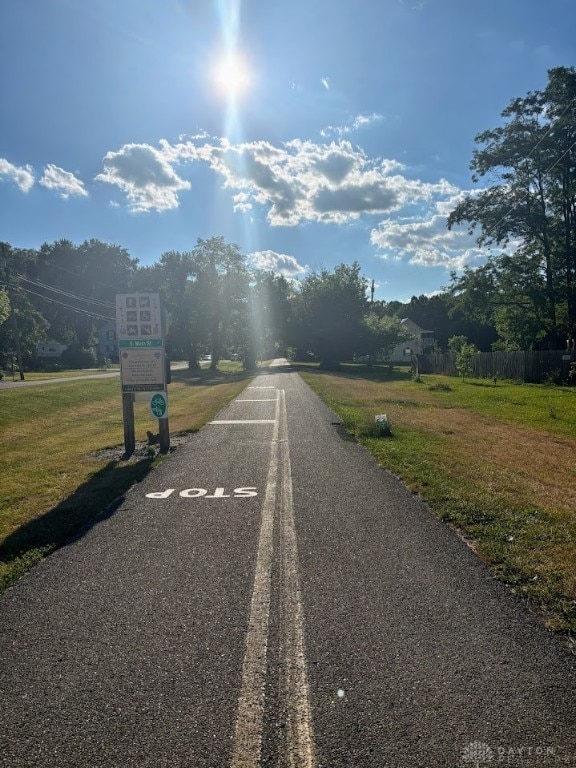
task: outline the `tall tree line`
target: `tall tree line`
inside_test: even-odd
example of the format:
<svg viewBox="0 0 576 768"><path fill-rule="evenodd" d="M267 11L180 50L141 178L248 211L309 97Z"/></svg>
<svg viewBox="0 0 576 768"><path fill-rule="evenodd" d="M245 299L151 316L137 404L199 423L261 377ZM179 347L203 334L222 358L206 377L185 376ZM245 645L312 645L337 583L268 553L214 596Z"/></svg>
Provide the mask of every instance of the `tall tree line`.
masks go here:
<svg viewBox="0 0 576 768"><path fill-rule="evenodd" d="M160 292L166 316L166 347L172 358L187 359L191 368L198 367L200 357L209 353L214 369L223 355L236 354L250 370L256 361L290 353L305 358L314 357L330 367L357 354L387 352L404 337L399 320L402 312L389 310L385 304L370 304L366 298L368 283L357 262L314 273L297 283L273 272L250 269L238 247L217 236L206 240L200 239L189 252L167 251L152 265L142 266L123 248L93 240L76 245L65 239L44 245L36 251L13 248L3 243L5 265L0 272L0 367L5 367L15 347L14 329L10 321L11 309L17 315L24 359L28 366L35 364L37 342L51 340L66 344L73 354L67 357L89 366L100 327L115 320L115 293L136 292Z"/></svg>
<svg viewBox="0 0 576 768"><path fill-rule="evenodd" d="M514 98L503 112L504 124L478 134L471 164L475 183L485 178L494 179L494 183L463 200L449 216L449 227L465 222L478 234L478 244L500 246L503 250L477 270L467 269L462 276L453 275L452 291L458 307L471 317L495 325L502 348L519 349L537 345L560 349L576 332L576 72L574 68L557 67L548 71L548 83L545 90L530 92L523 98Z"/></svg>

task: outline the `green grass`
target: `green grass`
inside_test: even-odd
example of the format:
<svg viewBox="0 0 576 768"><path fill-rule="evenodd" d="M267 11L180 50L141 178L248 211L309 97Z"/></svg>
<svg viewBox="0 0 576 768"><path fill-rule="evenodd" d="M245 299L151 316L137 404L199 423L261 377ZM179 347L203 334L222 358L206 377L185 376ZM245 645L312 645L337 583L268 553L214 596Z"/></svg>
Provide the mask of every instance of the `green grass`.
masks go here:
<svg viewBox="0 0 576 768"><path fill-rule="evenodd" d="M141 457L124 460L106 458L102 449L123 445L123 421L119 378L94 379L26 388L7 389L1 393L3 406L0 413L0 589L14 582L25 570L66 541L136 482L140 481L162 458L156 451L145 452ZM197 431L246 386L252 375L240 372L237 365L234 371L174 371L169 389L169 418L171 435ZM148 429L156 433L158 422L150 417L147 403L135 403L136 441L146 443Z"/></svg>
<svg viewBox="0 0 576 768"><path fill-rule="evenodd" d="M76 377L91 376L103 373L119 372L119 365L113 365L109 368L78 369L54 371L24 371L25 381L39 381L63 378L72 377ZM2 371L3 375L3 381L7 382L20 381L19 372L13 375L11 371Z"/></svg>
<svg viewBox="0 0 576 768"><path fill-rule="evenodd" d="M421 494L440 518L457 528L500 579L537 608L549 627L562 631L576 630L576 470L573 459L576 448L576 391L568 388L470 380L425 375L416 383L406 370L371 369L350 365L337 372L320 372L316 366L298 366L303 377L340 416L347 430L365 444L382 466L402 478L408 487ZM3 390L0 417L0 588L11 584L32 565L80 530L163 459L155 451L136 460L99 458L105 448L123 445L123 425L119 380L115 378ZM169 394L170 434L195 432L244 388L252 375L241 372L239 363L226 363L217 371L173 371ZM146 403L135 403L136 441L145 442L147 430L157 431L157 422L150 418ZM388 415L392 436L375 437L374 414Z"/></svg>
<svg viewBox="0 0 576 768"><path fill-rule="evenodd" d="M494 574L535 607L550 628L561 631L576 631L576 470L573 459L576 454L576 390L568 388L459 379L424 375L419 382L412 381L407 371L390 372L383 368L369 371L358 366L344 366L339 372L325 373L301 365L300 374L339 415L346 429L365 445L382 466L401 478L408 487L419 493L441 519L454 526L491 568ZM392 437L374 437L374 414L387 413L392 431Z"/></svg>

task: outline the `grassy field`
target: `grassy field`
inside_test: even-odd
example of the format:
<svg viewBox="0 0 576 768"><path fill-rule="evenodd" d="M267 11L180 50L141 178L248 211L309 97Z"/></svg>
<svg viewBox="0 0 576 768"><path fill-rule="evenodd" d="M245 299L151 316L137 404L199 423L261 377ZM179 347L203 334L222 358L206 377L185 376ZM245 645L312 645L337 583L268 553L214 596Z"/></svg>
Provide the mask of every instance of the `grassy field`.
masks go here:
<svg viewBox="0 0 576 768"><path fill-rule="evenodd" d="M355 366L344 366L341 371L332 373L302 366L299 371L312 388L338 413L348 431L355 435L385 468L401 478L409 488L421 495L440 518L454 526L498 577L529 602L537 610L549 628L570 633L576 629L576 391L569 388L518 384L488 380L466 380L428 375L414 382L407 371L368 370ZM392 428L392 437L375 437L374 415L386 413Z"/></svg>
<svg viewBox="0 0 576 768"><path fill-rule="evenodd" d="M139 455L128 460L111 459L104 449L123 445L123 421L119 379L97 379L3 390L1 396L3 405L0 416L0 589L10 584L29 567L62 543L148 472L162 458L153 447L141 450ZM169 419L171 435L196 431L244 388L252 375L239 372L239 364L227 363L225 372L190 374L187 370L173 372L169 392ZM147 403L135 403L136 440L143 443L147 441L147 431L157 432L158 422L149 415ZM111 451L118 457L122 451Z"/></svg>
<svg viewBox="0 0 576 768"><path fill-rule="evenodd" d="M576 389L426 376L414 382L407 371L369 370L350 365L335 373L320 371L313 366L299 366L301 375L339 415L346 428L371 451L381 465L403 479L407 486L422 496L441 519L454 526L498 576L534 606L551 629L567 632L576 631ZM147 431L158 430L145 402L135 404L136 438L142 445L138 457L120 460L123 429L119 380L112 378L3 390L0 417L0 589L10 584L29 567L66 540L162 460L155 449L144 447ZM175 371L169 388L170 428L172 436L196 431L244 388L252 375L240 373L238 363L225 363L222 370L191 375L187 370ZM390 438L374 436L374 414L387 414L393 431Z"/></svg>
<svg viewBox="0 0 576 768"><path fill-rule="evenodd" d="M103 373L110 373L115 372L119 373L119 365L114 365L108 369L77 369L47 372L29 371L24 372L25 381L36 381L75 377L93 376ZM3 371L3 381L7 382L20 381L19 372L14 373Z"/></svg>

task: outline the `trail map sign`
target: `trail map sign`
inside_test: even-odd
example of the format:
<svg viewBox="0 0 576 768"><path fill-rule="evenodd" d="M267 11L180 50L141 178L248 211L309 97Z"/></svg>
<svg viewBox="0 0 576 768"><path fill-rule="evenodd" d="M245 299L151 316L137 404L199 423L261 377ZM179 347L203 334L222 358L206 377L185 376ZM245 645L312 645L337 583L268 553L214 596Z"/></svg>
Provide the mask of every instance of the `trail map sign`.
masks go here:
<svg viewBox="0 0 576 768"><path fill-rule="evenodd" d="M131 293L116 295L116 312L117 336L121 373L122 401L124 420L124 440L127 455L131 455L135 449L134 400L134 393L143 392L150 393L150 412L153 418L159 418L159 433L160 451L168 452L170 444L168 414L166 360L165 355L160 298L159 293Z"/></svg>
<svg viewBox="0 0 576 768"><path fill-rule="evenodd" d="M117 294L116 301L117 335L121 370L122 392L153 392L166 390L166 378L164 358L164 345L159 294L155 293L145 294Z"/></svg>
<svg viewBox="0 0 576 768"><path fill-rule="evenodd" d="M163 343L159 293L151 294L120 294L116 296L117 337L119 341L135 340L159 340ZM120 345L124 347L133 345Z"/></svg>

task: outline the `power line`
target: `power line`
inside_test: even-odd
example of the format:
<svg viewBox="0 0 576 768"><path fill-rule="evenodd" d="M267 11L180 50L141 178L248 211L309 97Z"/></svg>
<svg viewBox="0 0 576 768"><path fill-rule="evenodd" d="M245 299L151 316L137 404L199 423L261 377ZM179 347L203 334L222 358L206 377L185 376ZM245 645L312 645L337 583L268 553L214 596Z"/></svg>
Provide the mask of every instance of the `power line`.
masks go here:
<svg viewBox="0 0 576 768"><path fill-rule="evenodd" d="M41 298L47 301L64 307L70 310L87 316L112 322L115 322L115 318L84 310L37 293L24 286L20 286L18 289L26 292L30 294Z"/></svg>
<svg viewBox="0 0 576 768"><path fill-rule="evenodd" d="M555 126L564 116L568 110L576 101L576 95L568 104L559 116L555 118L555 120L550 122L547 129L544 134L539 140L529 153L525 159L529 159L531 156L552 130Z"/></svg>
<svg viewBox="0 0 576 768"><path fill-rule="evenodd" d="M51 270L56 269L81 280L86 278L86 276L81 275L63 267L57 264L52 263L47 265ZM91 278L95 284L109 289L116 290L117 286L112 285L101 281L102 280L95 280Z"/></svg>
<svg viewBox="0 0 576 768"><path fill-rule="evenodd" d="M98 299L87 297L57 288L54 287L40 281L32 279L18 273L15 273L19 278L37 287L43 288L76 300L94 304L110 308L115 308L115 304Z"/></svg>

